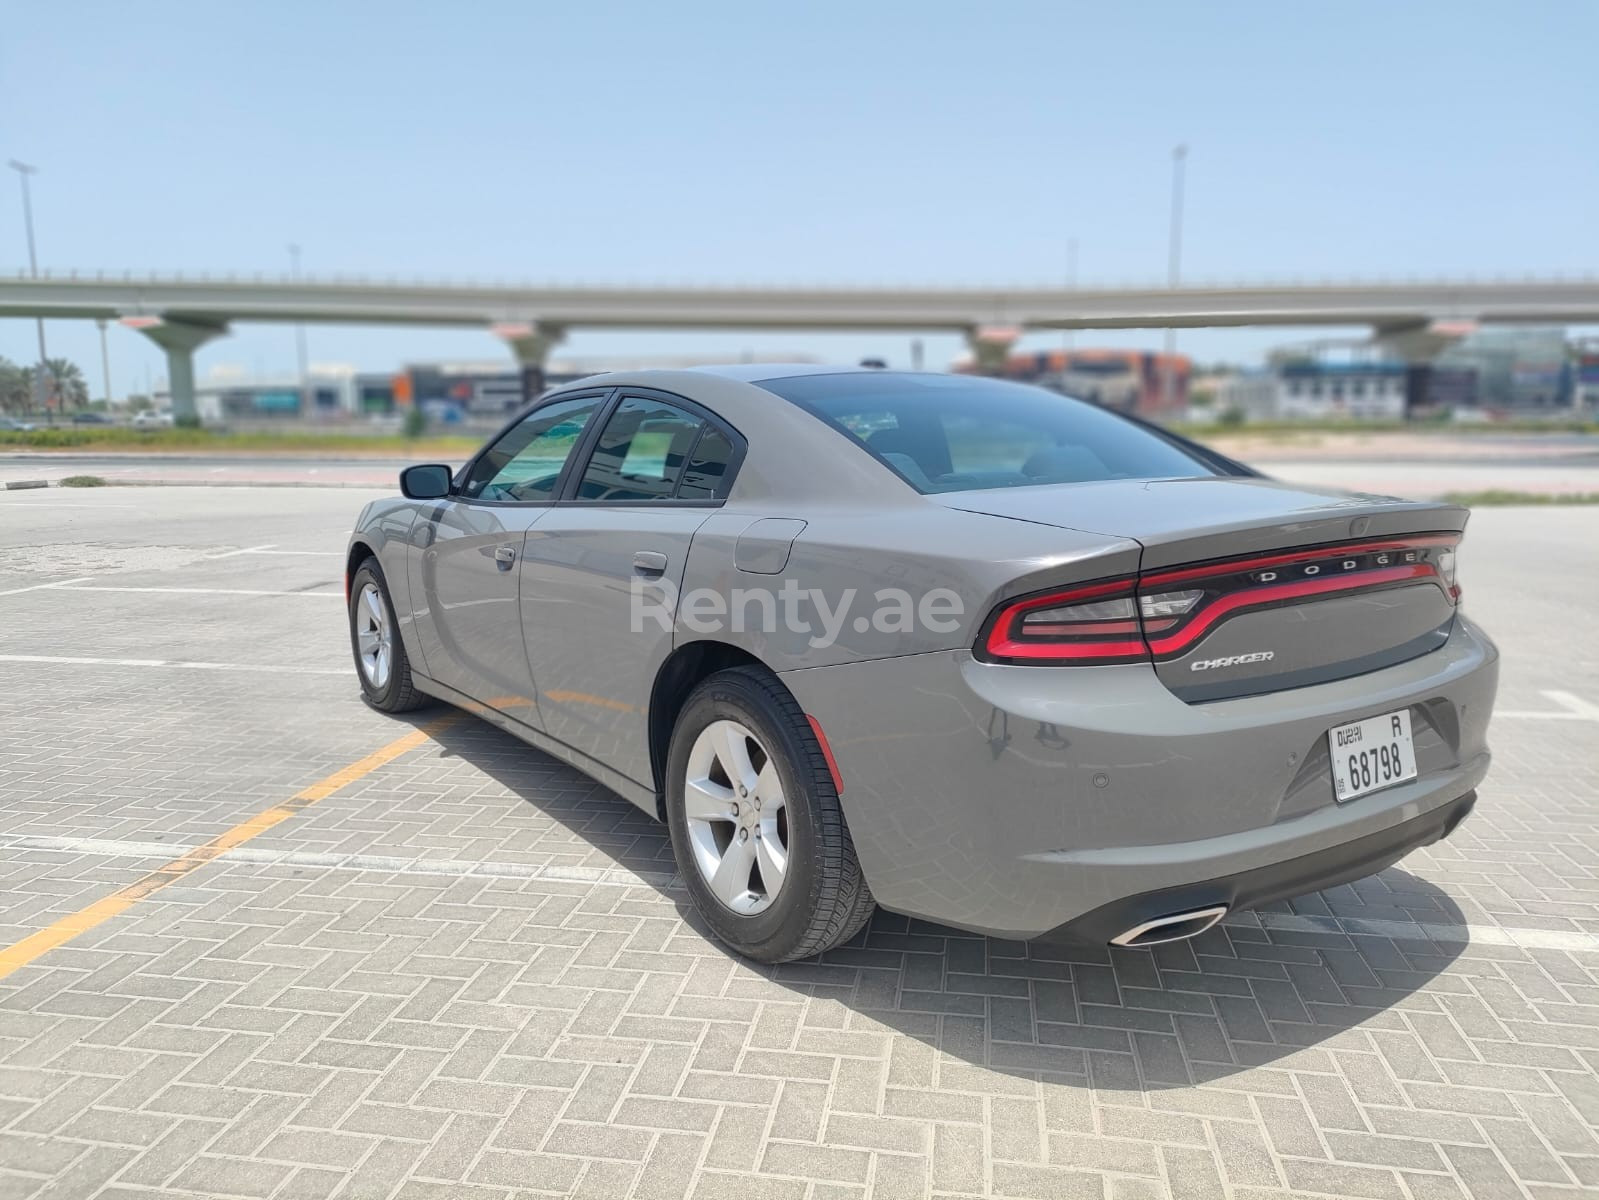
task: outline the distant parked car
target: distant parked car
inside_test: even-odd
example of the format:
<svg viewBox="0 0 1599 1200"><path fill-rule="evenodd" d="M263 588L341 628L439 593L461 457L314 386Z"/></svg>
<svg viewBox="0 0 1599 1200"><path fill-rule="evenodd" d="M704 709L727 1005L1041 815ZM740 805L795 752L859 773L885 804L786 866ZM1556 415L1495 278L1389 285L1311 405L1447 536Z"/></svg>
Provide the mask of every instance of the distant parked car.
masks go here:
<svg viewBox="0 0 1599 1200"><path fill-rule="evenodd" d="M145 410L134 416L132 423L135 428L142 429L150 429L166 427L172 427L174 423L172 413L165 411Z"/></svg>
<svg viewBox="0 0 1599 1200"><path fill-rule="evenodd" d="M112 418L103 413L88 411L74 413L71 422L75 425L109 425L114 424Z"/></svg>
<svg viewBox="0 0 1599 1200"><path fill-rule="evenodd" d="M11 432L31 432L37 429L37 425L7 417L0 417L0 431Z"/></svg>

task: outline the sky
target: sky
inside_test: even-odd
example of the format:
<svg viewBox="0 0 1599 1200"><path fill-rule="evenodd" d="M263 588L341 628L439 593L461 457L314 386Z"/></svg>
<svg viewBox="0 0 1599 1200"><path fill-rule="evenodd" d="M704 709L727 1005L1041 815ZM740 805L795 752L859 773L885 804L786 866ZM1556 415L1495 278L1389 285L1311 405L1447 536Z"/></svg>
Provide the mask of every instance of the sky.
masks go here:
<svg viewBox="0 0 1599 1200"><path fill-rule="evenodd" d="M340 2L203 5L125 1L11 5L0 33L0 158L30 162L40 266L58 270L286 272L296 242L307 273L600 282L1037 284L1063 282L1073 239L1084 285L1165 280L1172 147L1189 146L1182 275L1191 281L1599 271L1599 91L1593 73L1599 6L1590 0L1159 3L759 3ZM863 357L909 362L911 335L578 331L563 353ZM407 361L511 359L488 332L311 326L310 360L388 371ZM200 350L197 371L293 372L293 330L256 323ZM1246 359L1323 330L1182 331L1178 348L1205 361ZM117 396L165 376L162 356L135 331L113 328L109 348ZM48 322L51 354L74 358L100 392L99 336L90 322ZM16 177L0 177L0 271L28 261ZM0 320L0 354L24 363L37 355L32 321ZM1077 334L1077 344L1158 346L1161 333ZM956 337L924 337L928 365L942 366L963 351ZM1055 346L1062 335L1041 332L1022 345Z"/></svg>

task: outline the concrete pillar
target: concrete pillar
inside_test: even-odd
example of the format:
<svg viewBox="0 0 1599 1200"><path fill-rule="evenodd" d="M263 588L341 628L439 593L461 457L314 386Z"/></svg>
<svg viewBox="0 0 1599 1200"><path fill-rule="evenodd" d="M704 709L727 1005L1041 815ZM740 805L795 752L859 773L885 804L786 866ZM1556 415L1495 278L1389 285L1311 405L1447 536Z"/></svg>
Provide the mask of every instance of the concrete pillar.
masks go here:
<svg viewBox="0 0 1599 1200"><path fill-rule="evenodd" d="M1426 404L1430 388L1434 361L1439 353L1478 329L1477 322L1468 320L1433 320L1401 326L1378 327L1374 339L1389 352L1401 357L1407 365L1405 383L1405 418Z"/></svg>
<svg viewBox="0 0 1599 1200"><path fill-rule="evenodd" d="M193 364L193 352L202 345L228 333L226 324L211 324L143 317L126 317L120 322L144 334L164 350L167 360L170 397L174 419L181 422L188 418L197 418Z"/></svg>
<svg viewBox="0 0 1599 1200"><path fill-rule="evenodd" d="M977 326L967 332L967 342L972 352L977 373L992 376L1004 376L1011 349L1022 334L1021 328L1010 326Z"/></svg>
<svg viewBox="0 0 1599 1200"><path fill-rule="evenodd" d="M550 351L564 340L566 335L565 327L546 322L512 322L498 324L493 327L493 332L504 340L515 356L521 368L524 403L534 401L545 389L545 366Z"/></svg>

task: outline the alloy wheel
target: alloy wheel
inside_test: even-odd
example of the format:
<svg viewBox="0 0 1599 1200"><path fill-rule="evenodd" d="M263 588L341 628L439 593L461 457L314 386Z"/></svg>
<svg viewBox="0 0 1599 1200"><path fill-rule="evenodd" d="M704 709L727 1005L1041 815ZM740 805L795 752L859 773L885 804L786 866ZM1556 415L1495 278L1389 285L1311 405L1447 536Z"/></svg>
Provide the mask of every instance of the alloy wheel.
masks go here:
<svg viewBox="0 0 1599 1200"><path fill-rule="evenodd" d="M358 658L363 675L372 687L381 691L388 684L393 662L393 633L388 617L387 609L377 585L369 582L363 587L357 602L355 620Z"/></svg>
<svg viewBox="0 0 1599 1200"><path fill-rule="evenodd" d="M775 763L755 735L739 722L724 719L711 722L696 738L688 758L684 806L693 859L708 887L722 904L739 915L752 916L768 908L782 888L788 866L789 826L781 780Z"/></svg>

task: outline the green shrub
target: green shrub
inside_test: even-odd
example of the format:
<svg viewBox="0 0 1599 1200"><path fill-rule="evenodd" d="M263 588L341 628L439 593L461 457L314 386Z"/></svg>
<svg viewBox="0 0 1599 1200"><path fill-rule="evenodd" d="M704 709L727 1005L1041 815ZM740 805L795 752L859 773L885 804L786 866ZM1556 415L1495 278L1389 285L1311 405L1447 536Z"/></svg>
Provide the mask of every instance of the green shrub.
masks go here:
<svg viewBox="0 0 1599 1200"><path fill-rule="evenodd" d="M414 406L406 410L402 426L402 434L405 438L413 440L419 438L426 432L427 420L425 413L419 408Z"/></svg>

